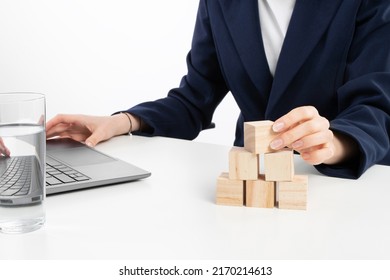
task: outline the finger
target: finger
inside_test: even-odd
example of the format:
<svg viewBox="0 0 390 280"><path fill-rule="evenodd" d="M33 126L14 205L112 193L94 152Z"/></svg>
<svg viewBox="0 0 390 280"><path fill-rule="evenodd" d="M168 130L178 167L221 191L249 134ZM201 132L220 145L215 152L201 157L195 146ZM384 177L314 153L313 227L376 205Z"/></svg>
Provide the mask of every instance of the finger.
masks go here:
<svg viewBox="0 0 390 280"><path fill-rule="evenodd" d="M85 141L87 137L85 135L81 134L71 134L73 135L61 136L59 137L67 137L79 142L85 142Z"/></svg>
<svg viewBox="0 0 390 280"><path fill-rule="evenodd" d="M99 137L97 137L94 135L93 135L85 140L85 144L90 147L94 147L101 142L106 141L104 140L108 140L107 139Z"/></svg>
<svg viewBox="0 0 390 280"><path fill-rule="evenodd" d="M50 130L53 127L59 124L63 124L82 123L83 121L83 116L81 115L73 115L63 114L59 114L57 115L46 123L46 130Z"/></svg>
<svg viewBox="0 0 390 280"><path fill-rule="evenodd" d="M69 124L64 124L60 123L62 124L58 124L48 129L46 129L46 137L49 138L56 136L58 136L62 133L63 133L68 130L71 125Z"/></svg>
<svg viewBox="0 0 390 280"><path fill-rule="evenodd" d="M319 133L323 133L329 130L329 122L325 117L317 116L316 118L306 121L282 133L276 138L272 141L270 145L272 149L278 149L282 148L286 146L292 146L292 143L296 142L301 139L310 135Z"/></svg>
<svg viewBox="0 0 390 280"><path fill-rule="evenodd" d="M320 132L309 135L299 139L291 144L291 148L299 152L300 152L311 147L327 144L325 143L329 143L333 141L333 132L330 130L326 130Z"/></svg>
<svg viewBox="0 0 390 280"><path fill-rule="evenodd" d="M75 140L79 142L84 142L90 135L90 133L88 134L83 133L79 132L70 132L67 130L65 130L65 131L53 134L47 135L47 139L54 138L52 137L66 138L70 138Z"/></svg>
<svg viewBox="0 0 390 280"><path fill-rule="evenodd" d="M321 145L319 146L310 148L305 150L301 152L301 156L303 160L304 160L308 163L313 165L317 165L322 163L333 156L334 154L334 149L329 145Z"/></svg>
<svg viewBox="0 0 390 280"><path fill-rule="evenodd" d="M0 154L1 154L8 157L10 156L10 151L7 147L3 146L0 146Z"/></svg>
<svg viewBox="0 0 390 280"><path fill-rule="evenodd" d="M94 147L99 143L103 141L108 139L109 138L106 134L103 129L98 129L89 137L85 140L85 143L87 146Z"/></svg>
<svg viewBox="0 0 390 280"><path fill-rule="evenodd" d="M287 130L301 123L302 122L312 119L317 116L319 115L317 110L315 107L311 106L303 106L294 109L280 118L275 121L273 125L273 131L276 132L282 132Z"/></svg>
<svg viewBox="0 0 390 280"><path fill-rule="evenodd" d="M64 115L57 115L51 119L48 122L47 120L46 127L46 131L51 130L51 129L59 124L63 123Z"/></svg>
<svg viewBox="0 0 390 280"><path fill-rule="evenodd" d="M73 135L83 135L85 140L85 138L90 136L91 135L91 131L86 125L79 123L75 122L73 123L60 123L46 130L46 138L49 138L57 136L72 137L73 139Z"/></svg>
<svg viewBox="0 0 390 280"><path fill-rule="evenodd" d="M6 146L2 138L0 136L0 154L2 154L9 157L10 155L10 151Z"/></svg>

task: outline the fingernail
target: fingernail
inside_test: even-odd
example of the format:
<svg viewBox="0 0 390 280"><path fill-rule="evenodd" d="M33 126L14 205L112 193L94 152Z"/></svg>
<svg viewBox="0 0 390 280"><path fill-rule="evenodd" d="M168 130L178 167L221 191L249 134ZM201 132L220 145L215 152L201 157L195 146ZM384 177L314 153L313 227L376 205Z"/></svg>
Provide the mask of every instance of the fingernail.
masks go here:
<svg viewBox="0 0 390 280"><path fill-rule="evenodd" d="M304 160L310 159L308 158L310 157L309 153L305 152L306 153L302 153L301 156Z"/></svg>
<svg viewBox="0 0 390 280"><path fill-rule="evenodd" d="M85 143L88 147L93 147L93 146L92 142L88 141Z"/></svg>
<svg viewBox="0 0 390 280"><path fill-rule="evenodd" d="M279 138L274 140L270 143L270 147L275 150L276 149L278 149L282 147L283 143L282 139Z"/></svg>
<svg viewBox="0 0 390 280"><path fill-rule="evenodd" d="M301 140L299 140L293 143L291 144L293 145L291 145L293 149L295 149L299 148L303 146L303 141Z"/></svg>
<svg viewBox="0 0 390 280"><path fill-rule="evenodd" d="M278 132L282 130L284 128L285 124L282 122L277 122L273 124L272 128L274 132Z"/></svg>

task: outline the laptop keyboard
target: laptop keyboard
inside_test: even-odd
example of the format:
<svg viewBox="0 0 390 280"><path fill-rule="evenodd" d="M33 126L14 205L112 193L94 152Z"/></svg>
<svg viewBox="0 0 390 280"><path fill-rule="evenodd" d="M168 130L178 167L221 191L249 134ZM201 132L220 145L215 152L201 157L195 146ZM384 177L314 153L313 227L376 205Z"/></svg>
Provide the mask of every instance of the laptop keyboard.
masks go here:
<svg viewBox="0 0 390 280"><path fill-rule="evenodd" d="M31 177L32 171L31 169L33 157L25 156L20 157L2 157L0 162L1 166L2 174L0 174L0 196L24 196L29 194L31 186ZM90 178L76 170L51 158L47 158L46 167L46 186L52 186L82 181L90 180Z"/></svg>
<svg viewBox="0 0 390 280"><path fill-rule="evenodd" d="M66 165L51 158L47 157L46 166L46 186L53 186L58 185L75 182L91 180L89 177L73 169Z"/></svg>
<svg viewBox="0 0 390 280"><path fill-rule="evenodd" d="M32 157L14 157L10 158L3 158L1 164L6 167L4 171L0 178L0 196L23 196L28 194L30 190L31 180L31 175L32 171L31 169L32 161Z"/></svg>

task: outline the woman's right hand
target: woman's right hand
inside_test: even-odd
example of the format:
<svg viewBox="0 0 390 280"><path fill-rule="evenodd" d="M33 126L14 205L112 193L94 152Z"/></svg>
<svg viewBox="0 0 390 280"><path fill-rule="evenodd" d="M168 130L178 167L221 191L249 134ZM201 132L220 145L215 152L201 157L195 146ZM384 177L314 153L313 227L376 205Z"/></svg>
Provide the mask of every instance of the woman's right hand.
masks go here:
<svg viewBox="0 0 390 280"><path fill-rule="evenodd" d="M138 125L138 120L129 114L122 113L110 116L100 116L78 115L59 114L47 122L46 127L46 138L61 137L68 137L80 142L85 142L86 145L92 147L103 141L107 140L115 136L128 133L130 129L130 123L129 116L134 130Z"/></svg>

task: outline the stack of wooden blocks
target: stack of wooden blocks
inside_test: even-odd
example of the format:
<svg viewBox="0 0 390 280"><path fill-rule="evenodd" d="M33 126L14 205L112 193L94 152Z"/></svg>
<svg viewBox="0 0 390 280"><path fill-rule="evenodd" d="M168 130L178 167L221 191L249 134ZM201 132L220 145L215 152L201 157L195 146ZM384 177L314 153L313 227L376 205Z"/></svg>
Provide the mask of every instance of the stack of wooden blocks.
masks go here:
<svg viewBox="0 0 390 280"><path fill-rule="evenodd" d="M307 199L308 177L304 175L295 175L294 168L293 152L290 148L277 151L272 150L269 146L270 142L278 135L272 131L273 121L257 121L244 123L244 147L232 147L229 153L229 172L222 173L217 180L216 203L221 205L242 206L266 208L272 208L276 206L282 209L306 209ZM264 154L264 174L260 174L260 156Z"/></svg>

